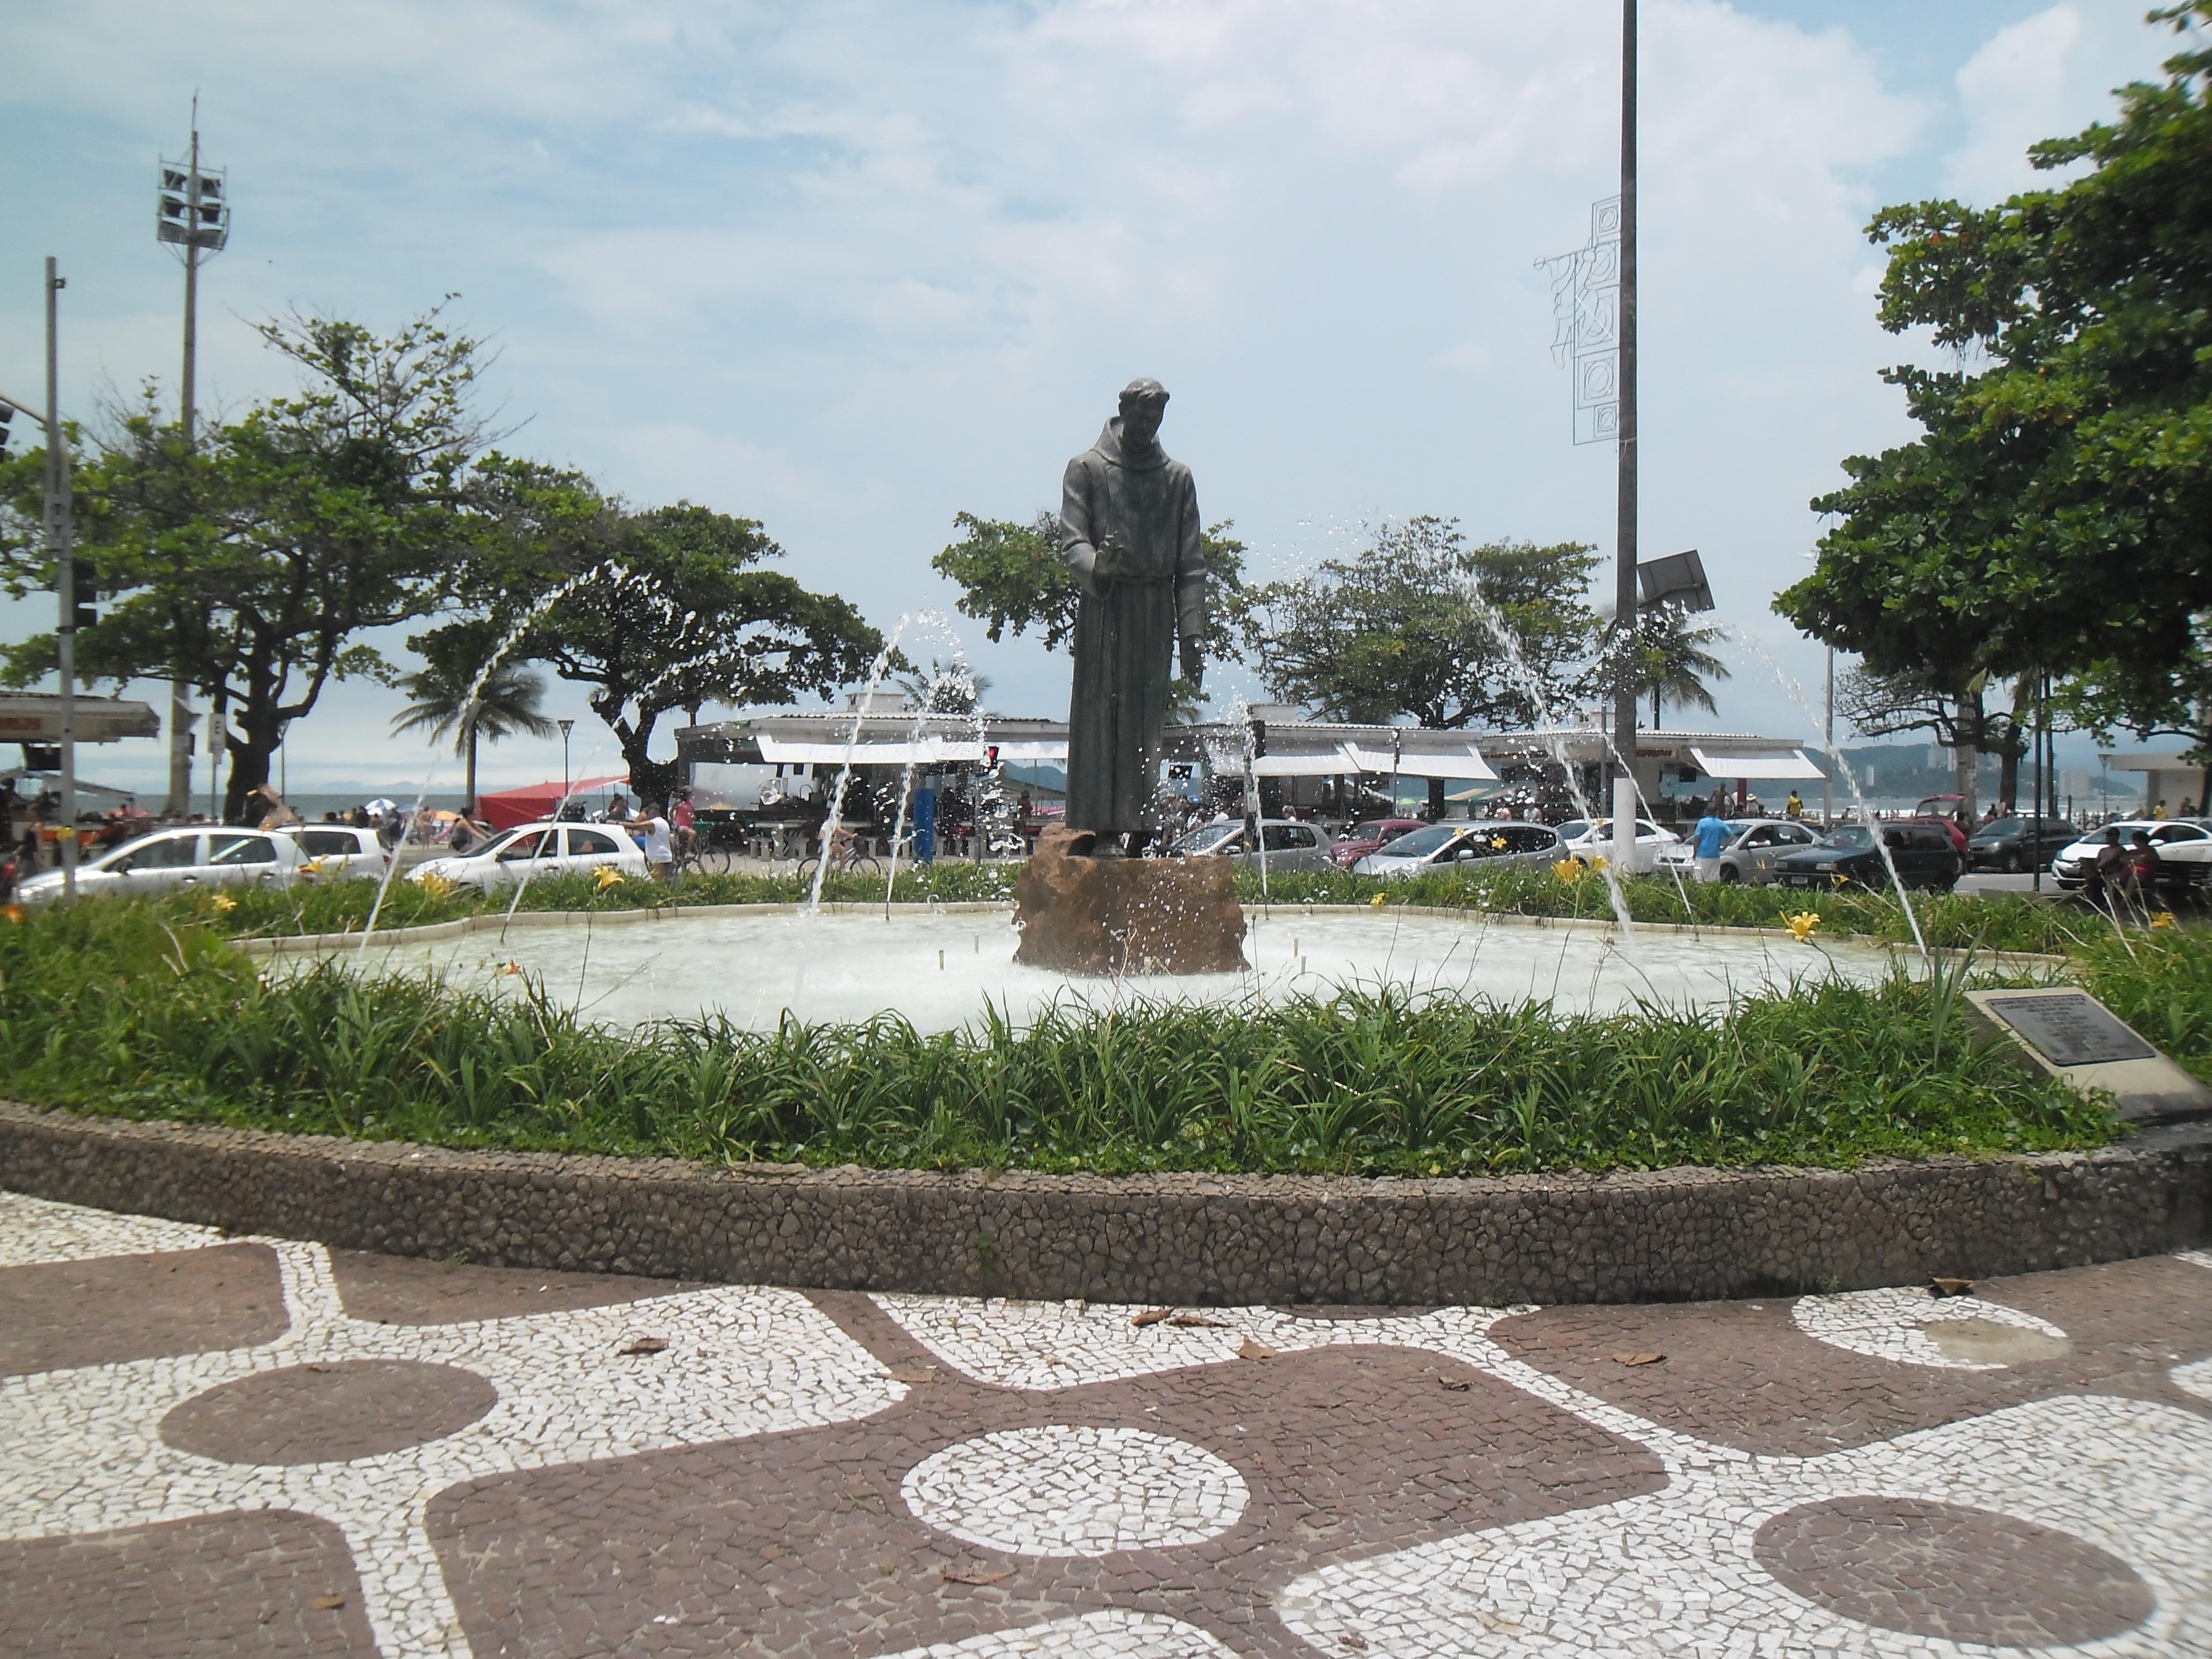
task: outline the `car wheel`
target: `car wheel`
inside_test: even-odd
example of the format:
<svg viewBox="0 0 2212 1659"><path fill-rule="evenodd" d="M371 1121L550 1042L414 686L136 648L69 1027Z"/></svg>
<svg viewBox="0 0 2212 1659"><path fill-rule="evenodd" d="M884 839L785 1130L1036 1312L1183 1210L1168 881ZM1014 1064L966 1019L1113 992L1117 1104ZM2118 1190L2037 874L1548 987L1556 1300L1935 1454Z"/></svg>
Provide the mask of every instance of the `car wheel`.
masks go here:
<svg viewBox="0 0 2212 1659"><path fill-rule="evenodd" d="M1725 885L1741 881L1741 872L1734 866L1724 863L1719 868L1719 881Z"/></svg>

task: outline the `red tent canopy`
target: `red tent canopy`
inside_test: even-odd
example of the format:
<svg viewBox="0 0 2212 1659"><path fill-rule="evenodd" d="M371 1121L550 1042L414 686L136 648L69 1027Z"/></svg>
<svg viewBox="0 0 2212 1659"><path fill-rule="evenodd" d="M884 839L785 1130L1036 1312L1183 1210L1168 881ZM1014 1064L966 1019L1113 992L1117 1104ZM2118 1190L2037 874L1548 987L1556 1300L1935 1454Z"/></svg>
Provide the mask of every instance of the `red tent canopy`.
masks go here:
<svg viewBox="0 0 2212 1659"><path fill-rule="evenodd" d="M479 796L478 807L481 817L495 830L502 830L550 817L566 794L581 795L610 785L628 785L629 778L626 773L574 781L564 788L561 781L550 781Z"/></svg>

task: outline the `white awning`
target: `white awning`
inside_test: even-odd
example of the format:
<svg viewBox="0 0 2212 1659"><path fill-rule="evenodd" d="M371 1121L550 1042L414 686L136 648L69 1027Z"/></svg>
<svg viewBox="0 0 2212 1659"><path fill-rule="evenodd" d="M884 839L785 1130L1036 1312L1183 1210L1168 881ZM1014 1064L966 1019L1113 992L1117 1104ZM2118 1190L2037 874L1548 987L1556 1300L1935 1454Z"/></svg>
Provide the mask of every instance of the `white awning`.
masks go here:
<svg viewBox="0 0 2212 1659"><path fill-rule="evenodd" d="M996 745L1000 760L1003 762L1065 763L1068 758L1069 746L1067 739L1057 739L1008 741Z"/></svg>
<svg viewBox="0 0 2212 1659"><path fill-rule="evenodd" d="M1742 753L1713 752L1692 744L1690 753L1706 775L1717 778L1779 780L1819 780L1826 776L1820 768L1808 759L1802 749L1777 750Z"/></svg>
<svg viewBox="0 0 2212 1659"><path fill-rule="evenodd" d="M1342 745L1341 753L1346 763L1343 770L1413 777L1494 781L1498 775L1471 744L1444 751L1405 751L1394 759L1389 750L1366 749L1351 742Z"/></svg>
<svg viewBox="0 0 2212 1659"><path fill-rule="evenodd" d="M1340 750L1317 753L1291 754L1271 754L1256 758L1252 764L1253 775L1262 777L1306 777L1340 775L1355 769L1348 767Z"/></svg>
<svg viewBox="0 0 2212 1659"><path fill-rule="evenodd" d="M81 743L106 743L132 737L159 737L162 730L156 711L144 702L79 695L74 700L75 737ZM61 733L58 694L30 693L0 696L0 742L44 744L58 742Z"/></svg>
<svg viewBox="0 0 2212 1659"><path fill-rule="evenodd" d="M757 738L764 763L843 766L848 757L854 766L894 766L980 763L985 757L982 744L929 736L915 742L862 742L848 745L844 743L786 740L763 734Z"/></svg>

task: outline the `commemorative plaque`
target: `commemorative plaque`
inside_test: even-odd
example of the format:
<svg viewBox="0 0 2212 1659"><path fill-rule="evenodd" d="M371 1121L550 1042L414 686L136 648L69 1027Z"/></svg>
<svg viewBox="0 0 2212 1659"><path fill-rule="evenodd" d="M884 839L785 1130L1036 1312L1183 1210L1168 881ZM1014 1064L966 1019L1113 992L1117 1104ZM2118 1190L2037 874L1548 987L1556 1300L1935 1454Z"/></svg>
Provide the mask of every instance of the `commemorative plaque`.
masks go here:
<svg viewBox="0 0 2212 1659"><path fill-rule="evenodd" d="M2008 1042L2017 1054L2039 1069L2084 1090L2112 1095L2121 1117L2135 1122L2156 1121L2212 1115L2212 1091L2169 1059L2085 991L2057 988L2029 990L1968 991L1965 995L1985 1035Z"/></svg>

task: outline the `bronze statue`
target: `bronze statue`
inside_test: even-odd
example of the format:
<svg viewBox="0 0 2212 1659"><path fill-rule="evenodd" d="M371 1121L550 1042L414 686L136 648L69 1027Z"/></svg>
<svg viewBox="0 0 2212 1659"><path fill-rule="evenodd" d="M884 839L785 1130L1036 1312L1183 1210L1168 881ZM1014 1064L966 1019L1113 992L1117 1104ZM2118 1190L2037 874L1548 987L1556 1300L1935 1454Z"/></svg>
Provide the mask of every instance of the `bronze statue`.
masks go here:
<svg viewBox="0 0 2212 1659"><path fill-rule="evenodd" d="M1125 836L1135 852L1150 832L1160 746L1178 637L1183 678L1200 681L1209 590L1194 486L1189 467L1166 456L1157 441L1169 394L1157 380L1139 378L1121 392L1119 410L1091 448L1071 460L1065 473L1059 533L1060 552L1081 594L1073 635L1066 826L1096 833L1096 852L1111 854Z"/></svg>

